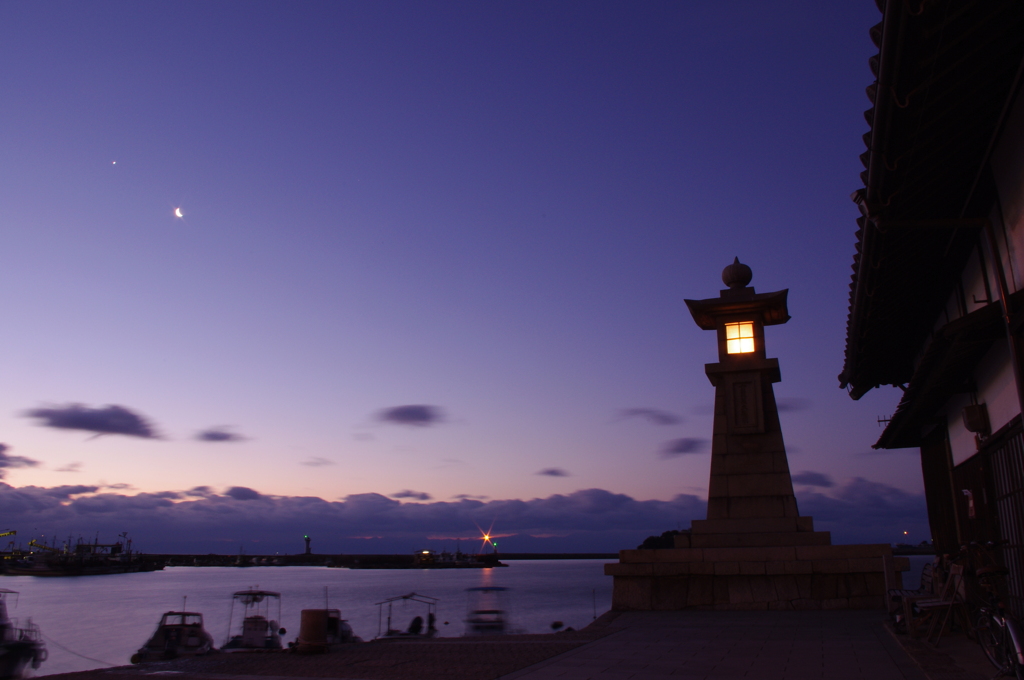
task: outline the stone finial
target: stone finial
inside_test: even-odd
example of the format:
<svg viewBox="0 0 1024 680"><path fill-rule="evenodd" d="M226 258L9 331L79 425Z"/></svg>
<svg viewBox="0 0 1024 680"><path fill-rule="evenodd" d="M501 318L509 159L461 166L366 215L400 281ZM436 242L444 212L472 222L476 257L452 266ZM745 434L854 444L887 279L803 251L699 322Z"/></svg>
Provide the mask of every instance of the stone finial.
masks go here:
<svg viewBox="0 0 1024 680"><path fill-rule="evenodd" d="M750 282L752 278L752 271L750 267L740 262L736 256L733 263L724 268L722 275L723 282L731 289L738 289L746 287Z"/></svg>

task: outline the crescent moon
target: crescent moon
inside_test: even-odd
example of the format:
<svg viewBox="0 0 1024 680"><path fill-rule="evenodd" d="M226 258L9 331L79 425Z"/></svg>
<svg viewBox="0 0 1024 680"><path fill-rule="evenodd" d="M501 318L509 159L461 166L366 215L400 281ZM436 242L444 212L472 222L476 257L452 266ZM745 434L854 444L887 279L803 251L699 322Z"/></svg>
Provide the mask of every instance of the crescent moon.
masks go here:
<svg viewBox="0 0 1024 680"><path fill-rule="evenodd" d="M174 215L179 218L183 218L183 214L180 208L175 208Z"/></svg>

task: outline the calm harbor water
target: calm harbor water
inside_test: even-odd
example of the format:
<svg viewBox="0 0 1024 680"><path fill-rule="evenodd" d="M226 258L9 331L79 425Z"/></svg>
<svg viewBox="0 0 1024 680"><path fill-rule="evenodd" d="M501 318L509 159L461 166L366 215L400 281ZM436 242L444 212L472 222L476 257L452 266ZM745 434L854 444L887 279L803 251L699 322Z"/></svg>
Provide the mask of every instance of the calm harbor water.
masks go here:
<svg viewBox="0 0 1024 680"><path fill-rule="evenodd" d="M363 640L373 639L378 632L378 608L374 604L387 598L412 592L439 598L437 619L440 636L461 636L467 608L466 588L487 585L510 587L507 605L513 627L531 633L547 633L555 620L579 629L610 608L612 579L603 575L604 560L510 561L508 568L453 570L353 570L318 567L172 568L150 573L60 578L10 576L0 577L0 587L19 591L17 608L12 601L10 615L22 621L29 617L40 626L50 654L35 675L45 675L127 664L130 657L150 636L163 612L181 609L185 596L188 610L204 614L205 626L220 647L226 637L232 592L256 586L282 593L281 617L289 642L297 637L301 610L326 606L338 608ZM393 611L393 627L405 628L415 615L425 615L422 606L397 605Z"/></svg>
<svg viewBox="0 0 1024 680"><path fill-rule="evenodd" d="M934 556L930 555L913 555L909 556L910 566L910 570L903 573L903 587L906 589L916 589L920 587L922 569L925 564L933 561Z"/></svg>

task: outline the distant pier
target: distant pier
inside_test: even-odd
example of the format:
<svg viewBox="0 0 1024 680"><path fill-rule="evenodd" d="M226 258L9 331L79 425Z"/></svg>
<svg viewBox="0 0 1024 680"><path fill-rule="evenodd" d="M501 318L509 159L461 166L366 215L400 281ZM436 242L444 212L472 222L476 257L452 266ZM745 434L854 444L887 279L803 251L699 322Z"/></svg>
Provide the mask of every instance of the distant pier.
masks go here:
<svg viewBox="0 0 1024 680"><path fill-rule="evenodd" d="M292 566L322 566L344 568L375 568L379 569L396 568L437 568L416 564L416 556L412 554L303 554L232 555L210 554L146 554L146 559L156 562L161 561L167 566L210 567ZM497 566L502 562L520 560L608 559L613 560L618 558L618 553L504 553L483 555L479 558L485 562L493 562L493 566Z"/></svg>

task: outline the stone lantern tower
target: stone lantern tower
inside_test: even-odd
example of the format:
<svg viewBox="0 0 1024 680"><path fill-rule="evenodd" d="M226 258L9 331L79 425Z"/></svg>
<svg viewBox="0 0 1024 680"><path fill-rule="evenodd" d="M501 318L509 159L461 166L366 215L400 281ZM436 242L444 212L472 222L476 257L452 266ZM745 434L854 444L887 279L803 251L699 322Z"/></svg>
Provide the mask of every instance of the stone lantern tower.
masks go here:
<svg viewBox="0 0 1024 680"><path fill-rule="evenodd" d="M753 272L737 259L723 271L723 280L728 287L717 298L685 301L699 328L716 331L719 362L705 365L705 372L716 390L707 519L693 521L689 547L722 547L734 545L827 545L830 541L828 532L813 532L812 517L799 517L772 385L782 380L778 360L766 357L764 327L789 322L787 303L788 290L759 294L749 284Z"/></svg>
<svg viewBox="0 0 1024 680"><path fill-rule="evenodd" d="M772 385L782 379L778 360L766 356L764 327L788 322L787 290L760 294L749 286L753 272L737 259L722 272L726 288L716 298L685 301L698 327L716 332L719 361L704 366L715 393L712 455L706 519L692 519L690 531L676 535L674 550L620 550L620 562L605 566L605 573L614 577L613 610L883 608L886 589L901 587L901 572L910 567L907 558L893 558L890 544L832 546L829 532L815 532L812 518L799 516Z"/></svg>

